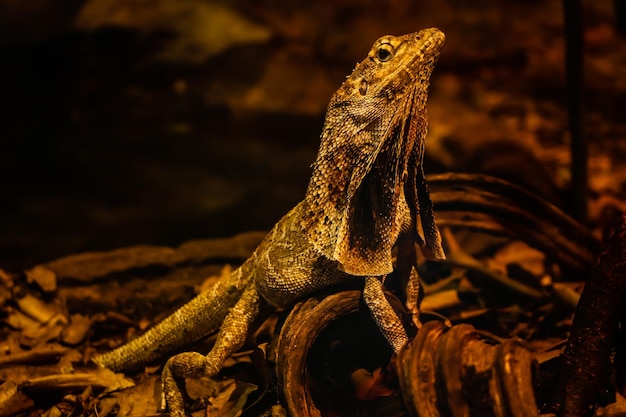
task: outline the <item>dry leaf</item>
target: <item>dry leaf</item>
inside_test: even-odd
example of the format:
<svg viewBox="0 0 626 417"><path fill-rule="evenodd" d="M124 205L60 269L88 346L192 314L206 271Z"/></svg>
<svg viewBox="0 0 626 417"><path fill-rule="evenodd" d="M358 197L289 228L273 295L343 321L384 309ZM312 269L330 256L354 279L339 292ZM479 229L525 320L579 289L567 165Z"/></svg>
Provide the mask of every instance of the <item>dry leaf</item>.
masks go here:
<svg viewBox="0 0 626 417"><path fill-rule="evenodd" d="M13 329L20 330L39 326L39 322L26 315L20 311L15 309L11 309L10 313L4 321L8 325Z"/></svg>
<svg viewBox="0 0 626 417"><path fill-rule="evenodd" d="M366 369L362 368L354 371L351 376L352 381L356 388L356 392L355 397L360 400L370 401L382 396L391 396L396 391L384 385L385 379L379 368L371 372Z"/></svg>
<svg viewBox="0 0 626 417"><path fill-rule="evenodd" d="M51 270L42 266L38 265L31 269L26 271L26 275L28 283L35 283L45 292L52 292L56 290L57 286L57 281L56 274Z"/></svg>
<svg viewBox="0 0 626 417"><path fill-rule="evenodd" d="M1 269L0 270L0 307L4 306L6 302L12 299L12 294L11 289L13 286L13 281L10 275Z"/></svg>
<svg viewBox="0 0 626 417"><path fill-rule="evenodd" d="M68 350L68 348L55 344L48 344L46 345L42 345L30 350L20 351L6 356L0 357L0 366L20 364L29 364L37 362L55 360L65 354Z"/></svg>
<svg viewBox="0 0 626 417"><path fill-rule="evenodd" d="M520 241L513 241L508 244L503 246L493 257L487 260L487 264L490 269L497 270L504 274L507 274L507 266L510 264L517 264L537 278L541 277L546 273L545 268L545 255L541 252L531 247Z"/></svg>
<svg viewBox="0 0 626 417"><path fill-rule="evenodd" d="M626 399L620 393L616 393L616 400L614 403L610 404L605 407L599 407L596 412L596 417L622 417L626 415Z"/></svg>
<svg viewBox="0 0 626 417"><path fill-rule="evenodd" d="M64 328L61 336L64 343L71 345L77 345L83 341L93 322L91 318L84 316L80 314L73 314L70 318L70 322L68 326Z"/></svg>
<svg viewBox="0 0 626 417"><path fill-rule="evenodd" d="M456 289L452 289L431 294L425 296L420 305L420 310L429 311L437 311L443 309L461 305L461 301L458 295L458 291Z"/></svg>
<svg viewBox="0 0 626 417"><path fill-rule="evenodd" d="M133 417L157 415L157 412L160 407L160 376L150 376L134 386L115 393L109 397L104 398L100 400L100 406L98 414L102 417L112 413L119 417Z"/></svg>
<svg viewBox="0 0 626 417"><path fill-rule="evenodd" d="M233 383L227 385L220 390L216 396L210 399L211 404L206 409L207 415L218 417L236 417L241 415L249 395L257 390L257 386L253 384L240 381L233 381Z"/></svg>
<svg viewBox="0 0 626 417"><path fill-rule="evenodd" d="M132 380L121 373L116 373L106 368L100 367L96 367L96 374L100 382L104 387L104 392L106 393L120 390L134 386L135 384Z"/></svg>
<svg viewBox="0 0 626 417"><path fill-rule="evenodd" d="M66 316L60 314L55 316L49 321L42 325L31 326L23 329L20 338L20 343L24 346L34 347L49 341L58 340L62 332L66 328L68 321Z"/></svg>
<svg viewBox="0 0 626 417"><path fill-rule="evenodd" d="M1 385L0 386L0 417L7 417L26 411L34 406L34 401L20 390L18 388L18 384L12 381L8 381Z"/></svg>
<svg viewBox="0 0 626 417"><path fill-rule="evenodd" d="M22 297L16 297L15 300L21 311L41 323L45 323L52 319L56 315L61 313L58 307L55 303L47 303L36 297L30 294L27 294Z"/></svg>
<svg viewBox="0 0 626 417"><path fill-rule="evenodd" d="M57 406L53 406L40 416L43 417L62 417L67 414L64 414Z"/></svg>

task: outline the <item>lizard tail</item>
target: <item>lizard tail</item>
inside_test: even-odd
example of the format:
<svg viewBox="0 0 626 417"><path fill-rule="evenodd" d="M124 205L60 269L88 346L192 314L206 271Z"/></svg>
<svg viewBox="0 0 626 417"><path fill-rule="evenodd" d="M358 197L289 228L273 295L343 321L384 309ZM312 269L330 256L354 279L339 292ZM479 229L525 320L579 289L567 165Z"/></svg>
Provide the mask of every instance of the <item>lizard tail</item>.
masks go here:
<svg viewBox="0 0 626 417"><path fill-rule="evenodd" d="M211 290L204 291L165 319L142 335L112 351L94 357L93 361L99 365L118 372L136 369L192 343L217 331L231 308L239 298L244 288L241 267L232 272L228 278L220 280Z"/></svg>

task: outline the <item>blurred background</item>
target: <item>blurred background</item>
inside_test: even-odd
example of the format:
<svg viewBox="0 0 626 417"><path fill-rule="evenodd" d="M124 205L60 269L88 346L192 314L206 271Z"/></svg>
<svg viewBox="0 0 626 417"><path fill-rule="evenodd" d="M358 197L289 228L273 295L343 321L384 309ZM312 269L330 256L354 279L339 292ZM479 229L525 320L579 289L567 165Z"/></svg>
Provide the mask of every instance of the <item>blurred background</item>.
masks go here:
<svg viewBox="0 0 626 417"><path fill-rule="evenodd" d="M177 245L189 239L228 236L247 230L267 230L303 197L316 153L326 106L331 96L380 35L410 33L429 26L439 27L448 36L432 80L429 108L430 128L427 146L426 173L449 171L484 172L517 182L563 207L570 184L562 2L557 0L533 1L388 0L384 1L202 0L0 0L0 266L14 271L69 254L139 244ZM625 209L626 159L626 38L620 33L618 1L584 1L586 135L590 144L590 225L600 227Z"/></svg>

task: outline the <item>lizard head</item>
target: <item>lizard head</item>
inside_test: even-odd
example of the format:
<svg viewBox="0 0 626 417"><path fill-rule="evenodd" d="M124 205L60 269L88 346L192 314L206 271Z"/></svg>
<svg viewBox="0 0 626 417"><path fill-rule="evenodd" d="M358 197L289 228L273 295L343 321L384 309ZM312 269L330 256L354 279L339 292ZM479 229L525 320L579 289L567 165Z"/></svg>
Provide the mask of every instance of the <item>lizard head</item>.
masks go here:
<svg viewBox="0 0 626 417"><path fill-rule="evenodd" d="M422 168L423 152L427 126L426 103L430 77L444 40L443 32L432 28L401 36L383 36L375 42L365 60L358 64L330 101L321 138L321 143L305 199L306 211L302 219L302 226L312 244L327 258L338 261L340 268L350 274L367 276L388 274L392 269L391 250L400 233L414 230L427 255L436 258L443 258L439 235L435 225Z"/></svg>

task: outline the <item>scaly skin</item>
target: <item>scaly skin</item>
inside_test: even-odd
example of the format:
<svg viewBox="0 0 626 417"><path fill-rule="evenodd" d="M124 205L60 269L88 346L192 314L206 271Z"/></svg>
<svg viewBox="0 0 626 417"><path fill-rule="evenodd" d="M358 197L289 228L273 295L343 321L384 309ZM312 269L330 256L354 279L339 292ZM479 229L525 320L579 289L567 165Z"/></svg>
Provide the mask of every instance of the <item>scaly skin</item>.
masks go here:
<svg viewBox="0 0 626 417"><path fill-rule="evenodd" d="M399 237L409 242L408 247L418 242L428 259L445 259L422 169L423 152L427 126L426 103L430 76L444 40L443 33L434 28L398 37L385 36L377 40L365 60L359 63L330 101L319 150L305 199L278 222L247 261L212 289L202 293L143 335L113 351L96 357L94 362L118 372L136 368L217 331L217 342L206 356L193 352L178 354L168 360L162 372L164 403L172 415L184 416L184 377L214 376L220 370L225 359L241 347L262 306L284 308L322 289L359 278L364 280L364 299L382 333L396 352L407 342L407 335L400 321L383 295L382 281L393 269L391 252ZM407 305L417 314L417 274L410 264Z"/></svg>

